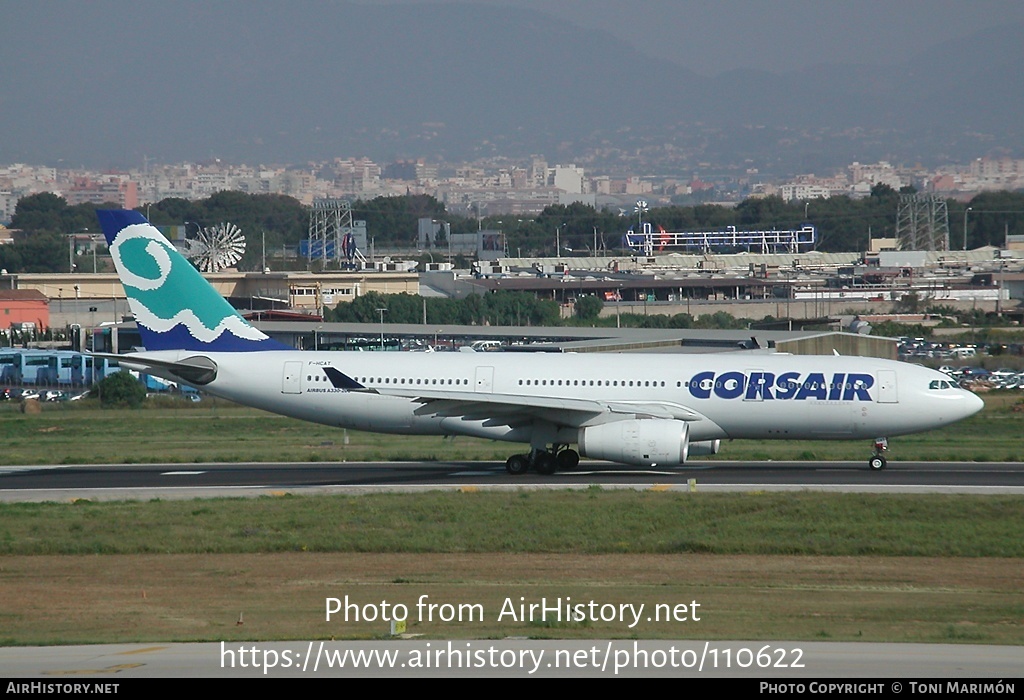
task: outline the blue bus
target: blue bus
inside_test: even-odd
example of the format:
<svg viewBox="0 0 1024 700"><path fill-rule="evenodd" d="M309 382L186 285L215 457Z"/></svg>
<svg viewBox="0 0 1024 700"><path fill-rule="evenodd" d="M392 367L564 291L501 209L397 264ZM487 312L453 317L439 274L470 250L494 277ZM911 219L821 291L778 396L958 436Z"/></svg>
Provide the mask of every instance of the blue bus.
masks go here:
<svg viewBox="0 0 1024 700"><path fill-rule="evenodd" d="M53 351L33 350L22 350L16 356L15 360L17 383L31 384L39 386L56 386L59 382L59 358Z"/></svg>
<svg viewBox="0 0 1024 700"><path fill-rule="evenodd" d="M0 349L0 384L13 385L62 386L72 387L89 386L122 369L116 359L96 357L78 352L65 350L18 349Z"/></svg>

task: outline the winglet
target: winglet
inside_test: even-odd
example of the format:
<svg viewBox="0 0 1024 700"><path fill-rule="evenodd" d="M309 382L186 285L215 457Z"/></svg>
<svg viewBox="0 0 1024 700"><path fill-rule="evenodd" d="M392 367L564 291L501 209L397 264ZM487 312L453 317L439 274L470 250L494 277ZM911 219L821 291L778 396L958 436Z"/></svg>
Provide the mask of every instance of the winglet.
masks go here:
<svg viewBox="0 0 1024 700"><path fill-rule="evenodd" d="M97 214L114 262L147 350L165 350L178 349L215 352L236 352L293 349L270 338L249 324L140 213L130 210L98 210Z"/></svg>

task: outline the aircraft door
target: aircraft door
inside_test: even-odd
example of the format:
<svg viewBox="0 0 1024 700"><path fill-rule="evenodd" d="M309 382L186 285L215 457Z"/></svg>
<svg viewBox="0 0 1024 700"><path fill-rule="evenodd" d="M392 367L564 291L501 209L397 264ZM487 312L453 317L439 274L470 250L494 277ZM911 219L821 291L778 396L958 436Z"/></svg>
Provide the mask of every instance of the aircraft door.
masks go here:
<svg viewBox="0 0 1024 700"><path fill-rule="evenodd" d="M896 372L889 370L880 370L878 373L878 403L898 403L898 394Z"/></svg>
<svg viewBox="0 0 1024 700"><path fill-rule="evenodd" d="M282 381L282 393L289 394L297 394L301 393L301 388L300 384L302 367L302 362L285 362L284 367Z"/></svg>
<svg viewBox="0 0 1024 700"><path fill-rule="evenodd" d="M494 367L476 367L474 391L480 393L491 393L493 389L493 383Z"/></svg>

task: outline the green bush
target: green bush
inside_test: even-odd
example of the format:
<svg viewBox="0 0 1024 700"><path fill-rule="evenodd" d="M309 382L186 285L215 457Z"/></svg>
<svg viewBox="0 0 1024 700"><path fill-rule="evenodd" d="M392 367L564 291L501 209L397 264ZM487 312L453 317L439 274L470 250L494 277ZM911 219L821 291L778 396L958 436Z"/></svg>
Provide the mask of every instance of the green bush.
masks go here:
<svg viewBox="0 0 1024 700"><path fill-rule="evenodd" d="M144 385L127 371L119 371L107 377L95 385L90 393L91 396L98 397L102 406L106 408L139 408L146 397L147 392Z"/></svg>

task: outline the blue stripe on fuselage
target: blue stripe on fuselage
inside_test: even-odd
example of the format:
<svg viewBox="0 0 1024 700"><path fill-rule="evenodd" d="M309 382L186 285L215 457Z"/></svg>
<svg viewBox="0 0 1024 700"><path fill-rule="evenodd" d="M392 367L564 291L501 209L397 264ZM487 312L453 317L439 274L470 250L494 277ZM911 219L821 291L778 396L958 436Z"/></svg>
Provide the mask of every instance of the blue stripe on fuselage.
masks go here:
<svg viewBox="0 0 1024 700"><path fill-rule="evenodd" d="M777 377L770 372L755 371L748 374L736 371L719 374L709 371L695 374L688 383L689 392L694 398L707 399L714 397L722 399L770 400L781 399L831 401L873 401L869 390L874 386L874 378L871 374L855 373L835 373L826 381L824 373L809 373L805 375L795 372L786 372Z"/></svg>

